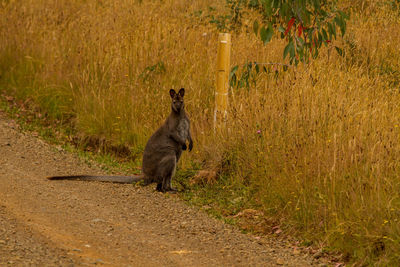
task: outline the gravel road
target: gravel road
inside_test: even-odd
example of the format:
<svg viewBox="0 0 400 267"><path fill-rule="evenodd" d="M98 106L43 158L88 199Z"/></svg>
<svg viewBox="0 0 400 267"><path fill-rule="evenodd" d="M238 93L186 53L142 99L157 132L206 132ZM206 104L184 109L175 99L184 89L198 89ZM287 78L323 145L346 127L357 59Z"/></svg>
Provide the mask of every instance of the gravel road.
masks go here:
<svg viewBox="0 0 400 267"><path fill-rule="evenodd" d="M154 186L144 187L137 187L130 185L90 182L70 181L48 181L45 177L52 175L79 174L102 174L101 169L92 164L92 168L73 155L50 145L28 133L24 133L19 130L17 124L0 112L0 266L83 266L92 265L115 266L306 266L317 265L311 256L298 252L284 242L242 233L233 227L210 217L201 210L188 206L174 195L165 195L154 191Z"/></svg>

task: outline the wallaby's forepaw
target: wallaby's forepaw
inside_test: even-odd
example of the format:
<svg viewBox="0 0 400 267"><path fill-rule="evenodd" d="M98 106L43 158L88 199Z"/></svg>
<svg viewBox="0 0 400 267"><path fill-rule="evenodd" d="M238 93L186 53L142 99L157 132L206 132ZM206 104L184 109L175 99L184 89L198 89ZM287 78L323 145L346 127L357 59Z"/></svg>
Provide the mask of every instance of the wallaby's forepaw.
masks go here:
<svg viewBox="0 0 400 267"><path fill-rule="evenodd" d="M186 150L187 149L187 145L185 144L182 145L182 150Z"/></svg>
<svg viewBox="0 0 400 267"><path fill-rule="evenodd" d="M193 147L193 142L190 142L189 145L189 152L192 151Z"/></svg>

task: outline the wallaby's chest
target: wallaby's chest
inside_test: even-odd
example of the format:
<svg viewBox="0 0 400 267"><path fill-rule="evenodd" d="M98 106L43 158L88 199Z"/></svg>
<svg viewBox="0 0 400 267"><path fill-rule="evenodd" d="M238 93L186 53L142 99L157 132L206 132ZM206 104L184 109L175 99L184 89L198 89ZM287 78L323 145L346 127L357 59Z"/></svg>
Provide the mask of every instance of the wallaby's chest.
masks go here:
<svg viewBox="0 0 400 267"><path fill-rule="evenodd" d="M180 119L177 125L177 131L180 136L185 140L189 139L188 138L189 130L189 122L187 118Z"/></svg>

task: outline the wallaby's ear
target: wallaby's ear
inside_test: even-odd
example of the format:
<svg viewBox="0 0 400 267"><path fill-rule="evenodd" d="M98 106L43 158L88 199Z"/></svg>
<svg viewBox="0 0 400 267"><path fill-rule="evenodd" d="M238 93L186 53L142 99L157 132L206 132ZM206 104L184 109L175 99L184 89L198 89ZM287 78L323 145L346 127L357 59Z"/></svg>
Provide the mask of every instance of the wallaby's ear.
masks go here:
<svg viewBox="0 0 400 267"><path fill-rule="evenodd" d="M177 94L176 93L174 89L170 89L169 93L170 93L171 98L175 98L173 97Z"/></svg>
<svg viewBox="0 0 400 267"><path fill-rule="evenodd" d="M184 97L185 91L185 90L186 89L182 88L180 89L178 94L182 97Z"/></svg>

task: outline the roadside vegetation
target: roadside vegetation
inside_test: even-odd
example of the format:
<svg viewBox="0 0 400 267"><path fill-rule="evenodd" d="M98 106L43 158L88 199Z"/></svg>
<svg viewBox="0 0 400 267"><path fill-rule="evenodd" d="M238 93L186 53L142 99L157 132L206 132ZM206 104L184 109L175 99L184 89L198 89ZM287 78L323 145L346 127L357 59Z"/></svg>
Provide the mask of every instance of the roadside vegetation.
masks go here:
<svg viewBox="0 0 400 267"><path fill-rule="evenodd" d="M287 66L289 59L282 56L286 43L277 37L266 45L254 33L254 20L260 20L259 14L245 5L240 6L239 16L223 1L70 1L4 1L0 2L0 93L5 102L18 104L34 121L41 123L44 134L87 150L116 154L138 166L145 143L170 111L168 89L186 87L186 108L191 119L195 145L192 153L184 153L177 179L178 186L185 189L183 197L232 222L251 212L247 221L252 228L242 224L241 228L264 233L277 233L298 237L307 245L323 248L326 253L339 253L342 260L361 265L395 266L400 263L400 51L400 2L396 0L338 1L338 5L350 15L345 38L330 41L320 49L318 58L293 66ZM239 66L230 76L235 78L230 91L230 105L225 129L213 134L213 117L216 47L219 28L232 31L232 66ZM279 64L258 64L256 69L254 62Z"/></svg>

